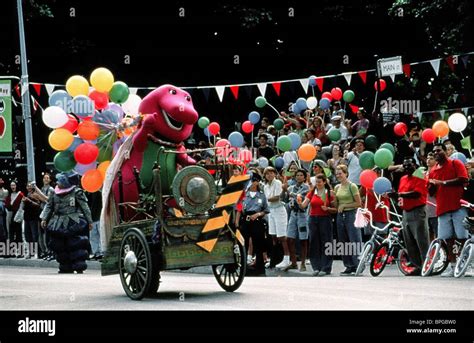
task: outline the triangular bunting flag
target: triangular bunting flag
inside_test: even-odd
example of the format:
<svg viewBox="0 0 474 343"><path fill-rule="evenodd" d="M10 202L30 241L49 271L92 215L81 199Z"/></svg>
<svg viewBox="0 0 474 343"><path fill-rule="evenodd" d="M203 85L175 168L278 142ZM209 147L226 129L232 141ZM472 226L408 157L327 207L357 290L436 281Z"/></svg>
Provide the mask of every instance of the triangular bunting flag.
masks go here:
<svg viewBox="0 0 474 343"><path fill-rule="evenodd" d="M396 75L395 74L391 74L390 77L393 83L395 83L395 77Z"/></svg>
<svg viewBox="0 0 474 343"><path fill-rule="evenodd" d="M17 84L14 88L16 92L18 97L21 97L20 90L20 84Z"/></svg>
<svg viewBox="0 0 474 343"><path fill-rule="evenodd" d="M354 114L356 114L358 112L359 108L359 107L355 105L349 104L349 106Z"/></svg>
<svg viewBox="0 0 474 343"><path fill-rule="evenodd" d="M32 102L34 111L38 110L37 109L37 103L34 97L33 96L32 94L30 97Z"/></svg>
<svg viewBox="0 0 474 343"><path fill-rule="evenodd" d="M442 120L444 120L444 116L446 111L444 110L440 110L440 115Z"/></svg>
<svg viewBox="0 0 474 343"><path fill-rule="evenodd" d="M410 78L411 74L411 65L409 64L404 64L403 67L403 71L406 77Z"/></svg>
<svg viewBox="0 0 474 343"><path fill-rule="evenodd" d="M14 106L17 107L18 106L13 96L12 95L11 99Z"/></svg>
<svg viewBox="0 0 474 343"><path fill-rule="evenodd" d="M216 86L215 89L218 95L220 102L222 102L225 89L225 86Z"/></svg>
<svg viewBox="0 0 474 343"><path fill-rule="evenodd" d="M422 112L417 112L416 114L419 121L421 121L422 116Z"/></svg>
<svg viewBox="0 0 474 343"><path fill-rule="evenodd" d="M281 84L281 82L275 82L273 83L272 84L272 85L277 95L280 96Z"/></svg>
<svg viewBox="0 0 474 343"><path fill-rule="evenodd" d="M301 85L302 86L305 93L306 95L307 93L309 82L309 78L303 78L305 79L300 79L299 81Z"/></svg>
<svg viewBox="0 0 474 343"><path fill-rule="evenodd" d="M323 90L324 78L316 78L316 81L317 85L321 92L323 92Z"/></svg>
<svg viewBox="0 0 474 343"><path fill-rule="evenodd" d="M233 85L235 86L230 86L230 88L236 100L238 99L238 95L239 87L238 85Z"/></svg>
<svg viewBox="0 0 474 343"><path fill-rule="evenodd" d="M132 94L136 95L138 90L138 88L134 87L129 87L129 91L131 95Z"/></svg>
<svg viewBox="0 0 474 343"><path fill-rule="evenodd" d="M463 113L467 116L468 116L468 112L469 108L467 107L463 107L465 108L462 108Z"/></svg>
<svg viewBox="0 0 474 343"><path fill-rule="evenodd" d="M362 80L365 85L367 81L367 71L360 71L362 72L358 72L358 73Z"/></svg>
<svg viewBox="0 0 474 343"><path fill-rule="evenodd" d="M257 86L260 92L261 96L263 96L264 98L265 94L267 85L267 83L258 83Z"/></svg>
<svg viewBox="0 0 474 343"><path fill-rule="evenodd" d="M446 61L450 68L454 73L455 70L455 66L454 62L455 56L448 56L446 59ZM457 56L456 57L457 59Z"/></svg>
<svg viewBox="0 0 474 343"><path fill-rule="evenodd" d="M469 59L469 55L464 55L466 56L461 57L461 59L463 63L465 68L467 68L468 61Z"/></svg>
<svg viewBox="0 0 474 343"><path fill-rule="evenodd" d="M437 76L438 76L439 72L440 63L440 59L433 59L435 60L430 60L430 63L433 68L434 71Z"/></svg>
<svg viewBox="0 0 474 343"><path fill-rule="evenodd" d="M30 84L32 85L37 95L40 96L41 88L41 84L35 83Z"/></svg>
<svg viewBox="0 0 474 343"><path fill-rule="evenodd" d="M209 99L210 92L210 88L201 88L202 91L205 97L206 101L210 100Z"/></svg>
<svg viewBox="0 0 474 343"><path fill-rule="evenodd" d="M465 150L471 151L472 147L471 146L471 136L467 136L460 141L462 148L467 149Z"/></svg>
<svg viewBox="0 0 474 343"><path fill-rule="evenodd" d="M350 86L351 83L352 73L344 73L343 75L348 85Z"/></svg>
<svg viewBox="0 0 474 343"><path fill-rule="evenodd" d="M457 97L458 99L459 94L455 93L454 92L453 97L454 102L457 102Z"/></svg>
<svg viewBox="0 0 474 343"><path fill-rule="evenodd" d="M50 96L54 90L55 86L56 85L50 84L45 84L45 86L48 96Z"/></svg>

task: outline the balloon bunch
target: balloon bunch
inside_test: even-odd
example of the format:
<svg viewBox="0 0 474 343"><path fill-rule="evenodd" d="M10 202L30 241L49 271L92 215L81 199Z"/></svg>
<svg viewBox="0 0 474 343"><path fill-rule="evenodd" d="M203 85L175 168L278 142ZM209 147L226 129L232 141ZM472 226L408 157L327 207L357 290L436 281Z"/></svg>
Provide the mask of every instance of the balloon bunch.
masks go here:
<svg viewBox="0 0 474 343"><path fill-rule="evenodd" d="M466 128L468 123L465 115L457 112L450 115L448 119L448 122L441 120L436 121L431 128L424 129L422 133L422 138L426 143L431 144L435 142L436 138L440 140L444 137L448 136L450 130L457 133L460 133L463 138L464 138L463 132Z"/></svg>
<svg viewBox="0 0 474 343"><path fill-rule="evenodd" d="M89 192L97 192L102 186L106 171L114 154L123 142L136 128L140 119L138 112L138 107L141 101L140 97L130 93L128 86L123 82L114 80L113 74L107 68L97 68L91 74L89 80L79 75L71 76L66 83L66 90L55 90L49 98L49 106L43 112L42 118L45 125L54 130L49 134L49 145L58 152L54 158L54 165L57 170L65 172L73 170L82 176L81 183L83 188Z"/></svg>

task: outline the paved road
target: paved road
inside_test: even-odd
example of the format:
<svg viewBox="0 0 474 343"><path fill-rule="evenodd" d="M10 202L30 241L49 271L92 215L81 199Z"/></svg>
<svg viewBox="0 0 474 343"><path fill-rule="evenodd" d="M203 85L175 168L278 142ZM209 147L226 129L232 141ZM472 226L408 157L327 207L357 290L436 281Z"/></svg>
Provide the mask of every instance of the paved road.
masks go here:
<svg viewBox="0 0 474 343"><path fill-rule="evenodd" d="M381 277L374 278L367 275L360 277L341 277L335 274L328 277L269 277L265 278L247 277L239 290L234 293L226 293L220 288L212 275L168 272L162 274L162 281L157 298L132 301L125 295L118 276L101 277L98 270L88 270L84 275L58 275L54 268L40 268L0 266L0 310L144 310L162 309L177 310L289 310L295 309L312 310L376 310L474 310L474 277L466 277L459 279L435 277L427 278L401 276L395 266L388 266ZM337 263L334 268L337 273L343 268Z"/></svg>

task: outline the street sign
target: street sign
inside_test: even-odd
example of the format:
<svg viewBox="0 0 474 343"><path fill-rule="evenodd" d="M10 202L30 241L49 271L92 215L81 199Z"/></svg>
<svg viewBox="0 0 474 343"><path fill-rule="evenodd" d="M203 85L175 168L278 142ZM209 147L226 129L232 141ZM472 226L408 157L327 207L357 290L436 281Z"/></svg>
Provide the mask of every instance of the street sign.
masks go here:
<svg viewBox="0 0 474 343"><path fill-rule="evenodd" d="M380 78L393 75L403 74L403 68L402 63L401 56L397 56L395 57L387 58L383 59L379 59L377 62L377 69L379 78Z"/></svg>

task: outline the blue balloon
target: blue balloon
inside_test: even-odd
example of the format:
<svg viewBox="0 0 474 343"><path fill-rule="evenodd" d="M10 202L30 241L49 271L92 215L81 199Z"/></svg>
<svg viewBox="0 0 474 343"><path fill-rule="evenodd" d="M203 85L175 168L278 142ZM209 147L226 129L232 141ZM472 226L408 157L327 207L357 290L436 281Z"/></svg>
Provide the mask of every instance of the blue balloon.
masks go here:
<svg viewBox="0 0 474 343"><path fill-rule="evenodd" d="M296 150L300 147L301 143L301 138L297 133L293 132L291 133L289 133L288 136L290 138L291 142L291 150Z"/></svg>
<svg viewBox="0 0 474 343"><path fill-rule="evenodd" d="M457 152L453 153L450 157L451 159L455 159L459 160L464 164L468 163L467 162L467 159L465 155L463 153L459 152Z"/></svg>
<svg viewBox="0 0 474 343"><path fill-rule="evenodd" d="M277 157L275 160L274 165L275 163L275 168L278 169L282 169L284 165L285 162L283 158L281 157Z"/></svg>
<svg viewBox="0 0 474 343"><path fill-rule="evenodd" d="M262 156L258 159L258 163L259 167L264 168L268 167L269 163L268 159L267 158Z"/></svg>
<svg viewBox="0 0 474 343"><path fill-rule="evenodd" d="M330 101L326 98L321 98L319 106L320 104L321 109L325 110L330 108Z"/></svg>
<svg viewBox="0 0 474 343"><path fill-rule="evenodd" d="M260 120L260 115L257 111L253 111L249 113L248 119L253 125L257 124Z"/></svg>
<svg viewBox="0 0 474 343"><path fill-rule="evenodd" d="M373 188L374 192L379 195L389 192L392 190L392 186L391 181L384 177L379 177L374 181Z"/></svg>
<svg viewBox="0 0 474 343"><path fill-rule="evenodd" d="M300 112L306 110L307 108L307 104L306 99L302 98L298 98L296 102L296 106L300 109Z"/></svg>
<svg viewBox="0 0 474 343"><path fill-rule="evenodd" d="M72 143L68 149L66 150L73 152L74 152L77 147L84 142L80 137L76 136L74 136L74 139Z"/></svg>
<svg viewBox="0 0 474 343"><path fill-rule="evenodd" d="M77 95L79 96L74 97L72 101L72 112L78 116L82 118L84 118L89 116L94 115L95 112L94 105L92 101L89 97L82 95Z"/></svg>
<svg viewBox="0 0 474 343"><path fill-rule="evenodd" d="M78 173L78 174L82 176L83 175L88 171L96 168L97 164L97 162L95 161L91 163L86 165L77 163L75 167L74 166L74 171Z"/></svg>
<svg viewBox="0 0 474 343"><path fill-rule="evenodd" d="M66 91L62 90L58 90L53 92L49 98L48 102L50 106L57 106L63 109L66 113L70 113L71 111L71 106L72 98Z"/></svg>
<svg viewBox="0 0 474 343"><path fill-rule="evenodd" d="M313 75L309 77L309 85L313 87L317 86L316 85L316 76Z"/></svg>
<svg viewBox="0 0 474 343"><path fill-rule="evenodd" d="M229 135L228 140L233 147L242 147L244 144L244 138L242 134L240 132L234 131Z"/></svg>
<svg viewBox="0 0 474 343"><path fill-rule="evenodd" d="M204 134L206 137L210 137L212 136L209 131L207 127L203 129Z"/></svg>

